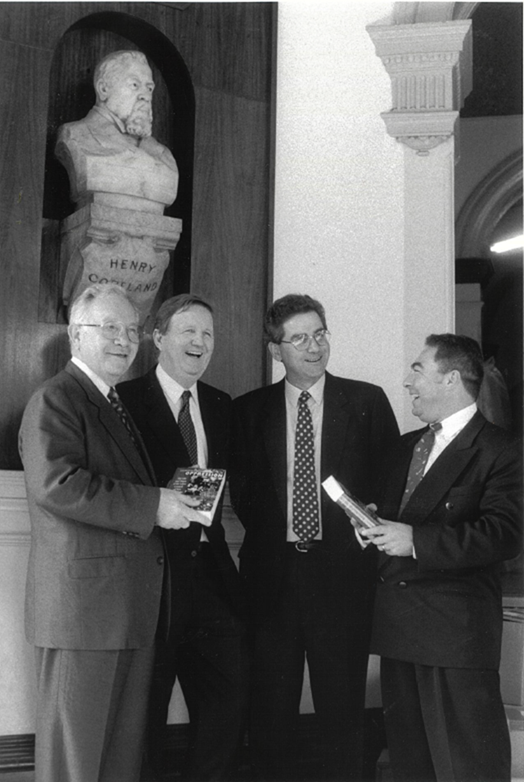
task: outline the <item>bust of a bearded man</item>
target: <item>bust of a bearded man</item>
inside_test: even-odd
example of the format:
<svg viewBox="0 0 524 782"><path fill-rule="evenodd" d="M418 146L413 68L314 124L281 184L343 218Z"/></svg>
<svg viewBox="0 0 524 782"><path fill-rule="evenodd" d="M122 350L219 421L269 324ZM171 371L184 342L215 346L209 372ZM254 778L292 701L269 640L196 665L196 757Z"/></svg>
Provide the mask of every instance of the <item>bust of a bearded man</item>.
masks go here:
<svg viewBox="0 0 524 782"><path fill-rule="evenodd" d="M152 95L155 86L151 69L144 54L136 51L117 51L106 56L97 65L94 75L94 85L97 97L95 105L83 119L62 125L59 131L55 153L69 173L72 199L81 206L92 193L105 193L116 204L112 194L119 196L123 206L132 206L142 210L162 213L164 208L175 200L178 186L178 169L170 150L152 137Z"/></svg>

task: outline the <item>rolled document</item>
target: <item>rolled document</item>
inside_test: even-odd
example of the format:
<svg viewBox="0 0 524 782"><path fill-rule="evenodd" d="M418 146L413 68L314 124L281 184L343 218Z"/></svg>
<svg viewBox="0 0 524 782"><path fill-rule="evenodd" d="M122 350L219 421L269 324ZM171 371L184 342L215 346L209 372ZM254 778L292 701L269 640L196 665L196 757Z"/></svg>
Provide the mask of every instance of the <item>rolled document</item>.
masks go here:
<svg viewBox="0 0 524 782"><path fill-rule="evenodd" d="M345 513L361 527L366 528L370 528L378 525L381 522L374 512L370 510L360 501L356 498L341 484L331 475L321 484L331 499L344 509Z"/></svg>

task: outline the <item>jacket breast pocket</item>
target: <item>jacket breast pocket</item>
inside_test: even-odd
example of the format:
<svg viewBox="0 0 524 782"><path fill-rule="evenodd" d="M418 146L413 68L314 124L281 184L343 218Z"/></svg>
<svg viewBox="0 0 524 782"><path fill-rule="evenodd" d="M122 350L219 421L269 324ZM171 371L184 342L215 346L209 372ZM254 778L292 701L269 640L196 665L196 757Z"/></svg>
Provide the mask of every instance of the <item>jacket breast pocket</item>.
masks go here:
<svg viewBox="0 0 524 782"><path fill-rule="evenodd" d="M124 575L126 568L126 562L124 557L94 557L88 558L72 560L69 564L68 572L71 579L84 579L106 577L118 577Z"/></svg>

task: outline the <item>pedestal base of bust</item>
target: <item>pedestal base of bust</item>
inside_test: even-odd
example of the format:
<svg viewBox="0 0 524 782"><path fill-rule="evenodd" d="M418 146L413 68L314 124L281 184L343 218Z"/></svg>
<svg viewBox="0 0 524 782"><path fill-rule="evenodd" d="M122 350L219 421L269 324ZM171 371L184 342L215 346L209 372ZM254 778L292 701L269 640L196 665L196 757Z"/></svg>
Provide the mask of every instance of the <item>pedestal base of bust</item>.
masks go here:
<svg viewBox="0 0 524 782"><path fill-rule="evenodd" d="M127 291L139 310L141 324L147 318L170 259L169 252L176 247L182 230L182 220L139 209L129 208L129 198L124 207L112 205L106 194L98 193L92 195L91 202L86 204L63 221L61 231L61 260L66 269L63 291L63 302L67 308L85 288L92 284L116 283Z"/></svg>

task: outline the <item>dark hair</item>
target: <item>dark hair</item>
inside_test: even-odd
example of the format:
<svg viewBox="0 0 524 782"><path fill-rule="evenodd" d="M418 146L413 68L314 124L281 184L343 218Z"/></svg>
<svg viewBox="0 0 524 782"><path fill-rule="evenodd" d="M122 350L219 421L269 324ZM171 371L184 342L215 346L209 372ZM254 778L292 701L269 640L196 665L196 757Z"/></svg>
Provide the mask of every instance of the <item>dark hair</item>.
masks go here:
<svg viewBox="0 0 524 782"><path fill-rule="evenodd" d="M478 396L484 374L482 351L476 340L467 336L447 333L443 334L432 334L427 337L426 342L427 347L436 347L435 360L439 366L440 372L446 373L456 370L460 373L462 382L466 390L475 401Z"/></svg>
<svg viewBox="0 0 524 782"><path fill-rule="evenodd" d="M161 334L166 334L172 317L177 313L185 311L191 307L196 305L204 307L212 314L213 312L212 306L195 294L185 293L167 299L159 308L156 315L153 328Z"/></svg>
<svg viewBox="0 0 524 782"><path fill-rule="evenodd" d="M289 294L276 300L269 308L265 316L264 329L264 338L267 343L271 342L279 344L283 338L284 330L284 325L287 320L295 315L310 312L315 312L319 315L323 328L327 330L327 325L324 307L320 302L307 295L297 294Z"/></svg>

